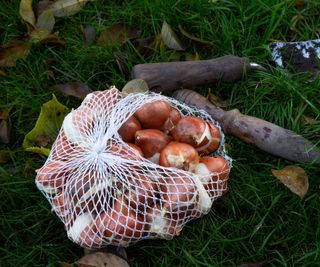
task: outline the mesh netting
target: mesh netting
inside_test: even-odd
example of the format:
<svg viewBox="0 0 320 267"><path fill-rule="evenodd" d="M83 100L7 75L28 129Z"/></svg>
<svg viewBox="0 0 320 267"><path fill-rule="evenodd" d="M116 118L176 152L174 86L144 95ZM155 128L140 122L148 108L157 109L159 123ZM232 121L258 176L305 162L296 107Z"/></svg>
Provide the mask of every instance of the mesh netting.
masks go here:
<svg viewBox="0 0 320 267"><path fill-rule="evenodd" d="M179 234L185 224L189 221L209 212L213 201L220 196L227 190L227 181L232 161L225 155L223 135L220 126L205 112L191 108L173 99L154 93L129 94L126 98L115 87L105 91L93 92L86 97L81 106L67 115L49 156L43 167L38 171L36 181L38 187L45 195L51 204L54 211L64 224L69 238L84 247L97 248L109 245L127 246L143 239L158 238L169 239ZM221 133L220 146L214 154L226 160L221 172L193 172L171 167L164 167L145 158L130 145L122 140L118 132L123 123L145 104L161 100L169 102L171 106L179 110L182 116L194 115L212 123L217 127Z"/></svg>

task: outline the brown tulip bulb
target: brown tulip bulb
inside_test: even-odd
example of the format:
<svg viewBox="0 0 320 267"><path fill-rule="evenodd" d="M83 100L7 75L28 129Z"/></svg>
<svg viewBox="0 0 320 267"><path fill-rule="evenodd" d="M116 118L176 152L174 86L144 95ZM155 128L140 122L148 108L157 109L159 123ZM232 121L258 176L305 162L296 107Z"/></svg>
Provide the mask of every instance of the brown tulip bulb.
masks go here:
<svg viewBox="0 0 320 267"><path fill-rule="evenodd" d="M205 121L200 118L193 116L187 116L180 119L174 128L171 132L172 135L174 139L178 142L186 143L193 146L194 148L200 147L208 143L209 142L210 134L209 127L206 123Z"/></svg>
<svg viewBox="0 0 320 267"><path fill-rule="evenodd" d="M162 127L162 129L164 133L168 134L173 130L175 126L181 118L181 113L175 108L171 107L171 109L169 115L169 116Z"/></svg>
<svg viewBox="0 0 320 267"><path fill-rule="evenodd" d="M45 164L41 169L37 171L36 183L39 189L42 191L49 193L57 193L60 188L66 179L65 174L66 176L66 171L64 167L64 163L63 163L56 161L50 161Z"/></svg>
<svg viewBox="0 0 320 267"><path fill-rule="evenodd" d="M104 238L108 239L113 242L120 241L119 245L123 246L127 246L130 241L138 240L145 234L144 230L144 226L143 219L140 215L134 212L122 198L118 196L117 199L114 199L112 207L110 205L106 212L99 213L96 221L97 227L104 237Z"/></svg>
<svg viewBox="0 0 320 267"><path fill-rule="evenodd" d="M202 147L197 148L197 150L200 154L205 155L207 155L211 153L216 151L219 148L221 140L221 135L220 131L217 126L210 122L207 122L208 126L209 126L211 138L209 139L212 140Z"/></svg>
<svg viewBox="0 0 320 267"><path fill-rule="evenodd" d="M135 139L135 133L139 130L141 130L141 125L139 121L133 116L132 116L125 122L124 122L118 131L120 135L124 142L133 143Z"/></svg>
<svg viewBox="0 0 320 267"><path fill-rule="evenodd" d="M220 195L218 194L227 189L227 182L229 174L230 168L229 163L226 159L221 156L214 157L204 157L200 159L200 163L196 167L194 172L203 178L201 180L204 185L206 190L212 195L213 194Z"/></svg>
<svg viewBox="0 0 320 267"><path fill-rule="evenodd" d="M190 145L183 143L175 142L171 142L161 151L160 156L160 165L166 167L175 167L179 169L188 170L193 164L197 164L199 161L199 157L198 153L195 148L194 148Z"/></svg>
<svg viewBox="0 0 320 267"><path fill-rule="evenodd" d="M195 203L197 202L197 190L196 186L194 182L191 178L187 177L183 173L178 176L167 177L160 180L160 185L161 193L160 191L161 198L163 202L163 207L171 211L177 210L180 211L184 211L187 209L193 208Z"/></svg>
<svg viewBox="0 0 320 267"><path fill-rule="evenodd" d="M152 233L154 235L161 238L170 239L174 237L175 235L179 235L182 229L182 226L178 224L179 220L174 219L176 218L171 218L169 214L166 211L166 209L161 209L161 207L158 203L157 205L147 210L146 219L148 223L148 231Z"/></svg>
<svg viewBox="0 0 320 267"><path fill-rule="evenodd" d="M149 103L145 104L136 111L134 115L140 122L144 129L161 129L164 124L168 118L170 113L171 107L169 102L158 100L160 101L156 101Z"/></svg>
<svg viewBox="0 0 320 267"><path fill-rule="evenodd" d="M145 157L158 164L159 162L160 153L164 148L172 139L173 138L165 134L161 131L156 129L144 129L146 130L141 130L136 132L135 139L135 144L141 148Z"/></svg>

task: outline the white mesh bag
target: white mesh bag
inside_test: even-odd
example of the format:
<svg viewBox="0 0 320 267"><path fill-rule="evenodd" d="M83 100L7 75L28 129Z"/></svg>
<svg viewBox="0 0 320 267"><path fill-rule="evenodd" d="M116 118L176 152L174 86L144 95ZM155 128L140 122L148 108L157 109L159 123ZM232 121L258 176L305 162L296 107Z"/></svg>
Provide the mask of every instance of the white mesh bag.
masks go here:
<svg viewBox="0 0 320 267"><path fill-rule="evenodd" d="M67 115L49 156L47 160L37 174L36 181L37 186L44 194L52 206L53 210L64 224L69 238L83 247L97 248L109 245L127 246L143 239L158 238L170 239L179 233L187 222L209 212L213 201L223 194L227 189L227 181L231 165L231 159L225 154L223 135L220 126L205 112L191 108L173 99L154 93L146 93L130 94L125 97L113 86L110 90L93 92L86 97L80 107L74 110ZM120 127L140 108L148 103L153 103L157 101L165 101L180 112L181 116L194 115L214 124L220 130L221 138L219 148L214 154L224 160L225 166L218 172L210 172L200 164L194 166L193 171L171 167L164 167L146 158L129 144L123 141L118 132Z"/></svg>

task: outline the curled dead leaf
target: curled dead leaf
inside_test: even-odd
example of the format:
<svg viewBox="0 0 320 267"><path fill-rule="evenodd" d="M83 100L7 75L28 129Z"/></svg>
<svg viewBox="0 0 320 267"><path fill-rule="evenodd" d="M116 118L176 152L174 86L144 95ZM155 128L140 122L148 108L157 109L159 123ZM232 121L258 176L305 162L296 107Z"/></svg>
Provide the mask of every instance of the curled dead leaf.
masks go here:
<svg viewBox="0 0 320 267"><path fill-rule="evenodd" d="M137 39L133 40L133 44L135 47L143 57L146 57L150 55L151 53L159 48L161 41L161 36L159 35L155 36L149 37L142 39Z"/></svg>
<svg viewBox="0 0 320 267"><path fill-rule="evenodd" d="M51 10L53 13L55 17L62 17L71 16L75 14L80 11L83 7L83 6L89 2L95 1L93 0L58 0L53 3L53 4L49 6L47 10Z"/></svg>
<svg viewBox="0 0 320 267"><path fill-rule="evenodd" d="M58 34L59 33L55 33L48 35L48 36L41 40L41 44L50 45L56 45L65 46L65 41L61 39L60 38Z"/></svg>
<svg viewBox="0 0 320 267"><path fill-rule="evenodd" d="M309 185L308 181L308 177L306 173L303 168L294 165L290 165L280 170L276 170L272 169L272 174L277 178L287 187L294 193L298 195L301 199L303 199L308 190Z"/></svg>
<svg viewBox="0 0 320 267"><path fill-rule="evenodd" d="M204 47L208 47L212 46L212 43L209 41L203 40L192 35L186 31L185 31L181 25L178 26L181 33L183 35L189 39L193 42L199 45Z"/></svg>
<svg viewBox="0 0 320 267"><path fill-rule="evenodd" d="M123 259L115 255L110 253L97 252L95 253L89 254L83 257L79 260L76 263L78 267L98 267L102 266L123 267L129 267L129 264Z"/></svg>
<svg viewBox="0 0 320 267"><path fill-rule="evenodd" d="M47 38L51 33L54 27L55 23L55 19L53 14L52 11L48 10L44 10L38 18L37 22L35 26L35 29L30 33L31 41L35 43L40 42Z"/></svg>
<svg viewBox="0 0 320 267"><path fill-rule="evenodd" d="M18 40L15 40L1 47L0 48L0 67L11 67L15 66L15 61L19 59L24 59L29 54L31 46L30 43Z"/></svg>
<svg viewBox="0 0 320 267"><path fill-rule="evenodd" d="M162 40L167 47L178 51L184 51L185 49L184 45L182 43L166 21L164 21L162 26L161 35Z"/></svg>
<svg viewBox="0 0 320 267"><path fill-rule="evenodd" d="M122 93L127 94L125 95L132 93L140 93L147 92L149 89L147 83L142 79L134 79L126 83L122 90Z"/></svg>
<svg viewBox="0 0 320 267"><path fill-rule="evenodd" d="M93 91L85 84L77 81L73 81L65 84L57 84L49 88L60 92L66 96L73 96L80 99L84 99L85 98L87 94L91 93Z"/></svg>
<svg viewBox="0 0 320 267"><path fill-rule="evenodd" d="M136 29L131 27L124 23L117 23L110 26L103 31L100 35L97 41L97 44L101 46L102 45L109 45L107 46L119 45L123 44L125 41L138 38L139 35L137 30Z"/></svg>
<svg viewBox="0 0 320 267"><path fill-rule="evenodd" d="M7 144L10 142L10 129L7 119L8 121L8 118L11 108L7 108L0 112L0 143Z"/></svg>
<svg viewBox="0 0 320 267"><path fill-rule="evenodd" d="M21 0L19 9L19 13L22 19L27 23L34 27L36 21L32 6L32 0Z"/></svg>

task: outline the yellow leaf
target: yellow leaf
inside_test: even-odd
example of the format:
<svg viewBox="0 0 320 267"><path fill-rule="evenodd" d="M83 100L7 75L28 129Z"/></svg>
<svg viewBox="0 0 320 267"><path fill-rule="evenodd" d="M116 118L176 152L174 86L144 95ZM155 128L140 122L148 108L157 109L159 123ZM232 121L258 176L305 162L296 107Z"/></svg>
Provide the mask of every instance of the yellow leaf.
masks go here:
<svg viewBox="0 0 320 267"><path fill-rule="evenodd" d="M32 7L32 0L21 0L20 4L19 13L23 20L28 23L34 27L35 25L35 16Z"/></svg>
<svg viewBox="0 0 320 267"><path fill-rule="evenodd" d="M53 29L55 24L55 20L52 11L48 10L46 10L42 12L38 18L36 25L35 24L35 29L31 32L30 37L31 35L31 40L36 43L41 41L45 39L49 36Z"/></svg>
<svg viewBox="0 0 320 267"><path fill-rule="evenodd" d="M317 123L317 120L313 118L308 116L302 115L301 120L301 125L303 126L307 125L311 125Z"/></svg>
<svg viewBox="0 0 320 267"><path fill-rule="evenodd" d="M138 93L147 92L149 89L147 84L144 80L140 79L134 79L130 81L123 87L122 92L122 93L127 94L134 93Z"/></svg>
<svg viewBox="0 0 320 267"><path fill-rule="evenodd" d="M301 199L303 199L308 190L309 185L308 181L308 177L303 168L297 166L291 165L280 170L276 170L272 169L272 174L277 178L287 187L294 193L298 195Z"/></svg>
<svg viewBox="0 0 320 267"><path fill-rule="evenodd" d="M8 150L0 150L0 164L6 163L10 158L11 154L12 153Z"/></svg>
<svg viewBox="0 0 320 267"><path fill-rule="evenodd" d="M96 252L96 253L89 254L83 257L79 260L76 262L78 266L85 266L96 267L103 266L124 267L129 267L129 264L123 259L116 255L109 253L100 252Z"/></svg>
<svg viewBox="0 0 320 267"><path fill-rule="evenodd" d="M46 156L49 155L50 149L53 142L57 136L60 129L65 116L69 113L69 109L65 106L58 102L54 94L52 100L49 101L42 105L40 114L37 121L35 126L25 137L23 143L23 147L27 151L36 153L41 154ZM46 145L46 147L42 147L41 145ZM46 142L43 141L46 139Z"/></svg>
<svg viewBox="0 0 320 267"><path fill-rule="evenodd" d="M52 4L52 5L47 9L52 11L55 17L60 17L71 16L75 14L81 10L82 8L87 2L93 1L95 0L58 0Z"/></svg>
<svg viewBox="0 0 320 267"><path fill-rule="evenodd" d="M168 25L164 20L161 32L161 37L164 43L168 48L173 49L179 51L183 51L185 50L184 46L178 38L171 28L169 24Z"/></svg>

